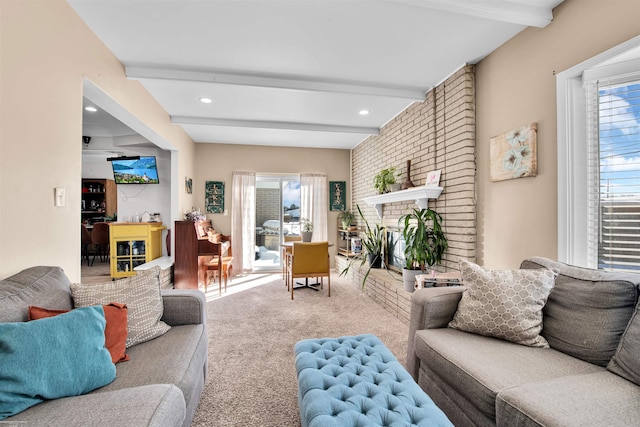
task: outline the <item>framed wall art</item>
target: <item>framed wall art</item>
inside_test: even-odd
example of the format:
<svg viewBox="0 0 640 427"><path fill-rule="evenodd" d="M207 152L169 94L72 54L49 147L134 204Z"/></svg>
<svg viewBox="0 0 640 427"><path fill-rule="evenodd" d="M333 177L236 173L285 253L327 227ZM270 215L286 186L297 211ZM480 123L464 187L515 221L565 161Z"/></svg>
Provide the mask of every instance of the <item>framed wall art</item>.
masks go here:
<svg viewBox="0 0 640 427"><path fill-rule="evenodd" d="M192 194L192 179L187 177L185 177L185 190L186 194Z"/></svg>
<svg viewBox="0 0 640 427"><path fill-rule="evenodd" d="M490 175L491 181L499 181L527 177L534 177L537 173L537 123L532 123L527 125L493 137L490 140Z"/></svg>
<svg viewBox="0 0 640 427"><path fill-rule="evenodd" d="M219 214L224 213L224 182L218 181L206 181L205 186L205 207L206 213Z"/></svg>
<svg viewBox="0 0 640 427"><path fill-rule="evenodd" d="M330 211L344 211L346 208L346 181L330 181L329 185L330 189Z"/></svg>
<svg viewBox="0 0 640 427"><path fill-rule="evenodd" d="M439 185L441 174L441 170L438 170L434 171L428 172L425 184L425 186L430 187L438 187Z"/></svg>

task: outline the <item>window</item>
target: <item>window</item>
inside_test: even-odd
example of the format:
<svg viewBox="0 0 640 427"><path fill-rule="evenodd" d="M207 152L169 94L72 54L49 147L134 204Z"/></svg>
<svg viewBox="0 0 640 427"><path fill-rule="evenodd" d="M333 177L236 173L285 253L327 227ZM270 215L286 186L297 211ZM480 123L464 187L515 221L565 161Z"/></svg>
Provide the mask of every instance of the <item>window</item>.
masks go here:
<svg viewBox="0 0 640 427"><path fill-rule="evenodd" d="M557 75L558 117L558 259L567 263L594 268L639 271L640 265L640 158L640 36Z"/></svg>
<svg viewBox="0 0 640 427"><path fill-rule="evenodd" d="M591 265L596 265L598 269L640 271L640 80L625 78L593 80L586 83L587 97L587 131L589 184L588 189L589 211L588 215L589 231L589 240L588 257Z"/></svg>

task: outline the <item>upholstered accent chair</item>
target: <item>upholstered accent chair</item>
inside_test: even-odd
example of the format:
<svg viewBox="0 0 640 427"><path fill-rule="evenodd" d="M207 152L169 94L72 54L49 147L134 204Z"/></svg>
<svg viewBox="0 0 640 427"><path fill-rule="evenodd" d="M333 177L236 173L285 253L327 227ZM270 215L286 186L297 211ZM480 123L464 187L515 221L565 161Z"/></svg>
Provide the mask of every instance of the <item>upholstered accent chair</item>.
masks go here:
<svg viewBox="0 0 640 427"><path fill-rule="evenodd" d="M327 276L328 292L328 297L330 297L330 262L328 248L328 241L322 242L294 242L292 253L289 257L290 259L290 272L289 276L290 282L291 299L294 299L295 279L300 278L307 280L310 278L318 278L322 287L323 284L322 279Z"/></svg>

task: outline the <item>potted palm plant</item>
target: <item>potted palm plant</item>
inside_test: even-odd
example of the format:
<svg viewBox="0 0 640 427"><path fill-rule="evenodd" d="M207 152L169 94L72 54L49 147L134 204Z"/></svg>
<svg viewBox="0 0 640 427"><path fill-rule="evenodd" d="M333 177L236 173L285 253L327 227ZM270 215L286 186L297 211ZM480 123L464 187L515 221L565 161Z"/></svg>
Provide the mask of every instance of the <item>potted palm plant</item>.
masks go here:
<svg viewBox="0 0 640 427"><path fill-rule="evenodd" d="M398 224L401 229L405 245L404 253L405 257L405 268L403 268L403 275L404 289L410 292L414 290L415 276L424 272L435 264L439 263L448 247L447 239L442 229L442 216L435 211L427 208L428 209L415 209L410 213L403 215L399 220Z"/></svg>
<svg viewBox="0 0 640 427"><path fill-rule="evenodd" d="M376 224L372 228L360 209L359 205L356 205L359 214L365 225L361 240L363 249L362 253L354 257L348 265L341 271L340 275L346 275L354 262L363 265L368 260L369 266L363 278L362 287L364 288L367 278L372 268L380 268L383 264L383 256L384 238L385 230L380 224Z"/></svg>

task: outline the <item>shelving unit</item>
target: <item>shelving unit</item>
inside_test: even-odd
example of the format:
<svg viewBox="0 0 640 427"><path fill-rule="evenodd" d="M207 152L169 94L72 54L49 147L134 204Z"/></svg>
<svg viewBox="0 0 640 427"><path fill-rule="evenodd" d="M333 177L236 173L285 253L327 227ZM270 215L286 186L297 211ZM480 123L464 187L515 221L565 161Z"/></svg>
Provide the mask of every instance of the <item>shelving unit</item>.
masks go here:
<svg viewBox="0 0 640 427"><path fill-rule="evenodd" d="M353 249L353 238L359 238L361 229L361 227L353 226L348 229L343 228L340 226L338 227L337 250L338 254L348 257L353 257L359 255L362 251L361 246L359 251Z"/></svg>
<svg viewBox="0 0 640 427"><path fill-rule="evenodd" d="M117 190L115 182L109 179L82 179L81 214L82 223L87 222L92 223L102 221L104 216L113 216L117 211Z"/></svg>
<svg viewBox="0 0 640 427"><path fill-rule="evenodd" d="M159 222L150 223L110 223L110 266L111 276L114 278L129 277L137 273L133 270L139 266L162 256L162 248L161 244L162 236L162 231L167 228Z"/></svg>

